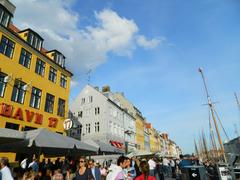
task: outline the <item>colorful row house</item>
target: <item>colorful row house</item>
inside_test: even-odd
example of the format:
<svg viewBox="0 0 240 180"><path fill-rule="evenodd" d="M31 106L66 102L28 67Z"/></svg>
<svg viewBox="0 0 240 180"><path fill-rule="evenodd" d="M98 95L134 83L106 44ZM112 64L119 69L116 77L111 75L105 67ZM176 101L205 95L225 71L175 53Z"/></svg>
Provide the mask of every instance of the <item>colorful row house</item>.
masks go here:
<svg viewBox="0 0 240 180"><path fill-rule="evenodd" d="M44 39L36 31L29 29L20 30L12 24L12 18L16 7L9 1L0 1L0 74L0 128L8 128L23 131L27 131L41 127L50 129L52 131L60 133L64 133L63 122L68 116L68 104L71 78L73 74L65 68L65 56L60 52L56 50L49 51L43 48Z"/></svg>

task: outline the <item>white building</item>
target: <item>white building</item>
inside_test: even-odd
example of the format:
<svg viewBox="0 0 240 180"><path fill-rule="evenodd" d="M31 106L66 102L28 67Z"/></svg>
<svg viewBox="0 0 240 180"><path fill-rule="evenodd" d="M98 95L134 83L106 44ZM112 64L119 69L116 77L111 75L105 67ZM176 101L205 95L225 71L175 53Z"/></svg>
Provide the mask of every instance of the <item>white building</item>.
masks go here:
<svg viewBox="0 0 240 180"><path fill-rule="evenodd" d="M78 116L78 120L82 125L82 140L90 139L103 142L107 144L110 144L120 149L124 149L125 139L123 138L128 138L124 132L134 129L132 124L127 123L132 116L126 112L122 109L119 101L112 96L114 95L110 92L110 88L108 86L104 87L102 91L89 85L86 85L77 97L70 106L71 112ZM129 137L128 141L132 141L131 137ZM124 127L127 127L125 131Z"/></svg>
<svg viewBox="0 0 240 180"><path fill-rule="evenodd" d="M113 93L113 98L118 101L120 102L120 106L124 109L123 117L124 121L124 130L125 134L124 136L126 151L128 153L132 153L130 152L135 151L137 146L136 141L136 124L134 114L135 112L133 104L125 98L124 94L122 93L116 92L118 93Z"/></svg>

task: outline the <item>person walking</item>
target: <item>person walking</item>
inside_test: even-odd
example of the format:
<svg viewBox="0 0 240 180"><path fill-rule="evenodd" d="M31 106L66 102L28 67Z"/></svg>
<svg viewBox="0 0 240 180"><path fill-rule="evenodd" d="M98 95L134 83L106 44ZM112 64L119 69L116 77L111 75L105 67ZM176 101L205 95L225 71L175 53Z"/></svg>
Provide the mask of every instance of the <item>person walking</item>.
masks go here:
<svg viewBox="0 0 240 180"><path fill-rule="evenodd" d="M117 161L117 165L113 164L111 164L111 166L109 168L109 172L106 178L106 180L125 180L126 178L126 174L125 174L123 169L126 167L126 157L122 156L120 156Z"/></svg>
<svg viewBox="0 0 240 180"><path fill-rule="evenodd" d="M0 160L0 165L1 171L0 169L1 175L1 179L4 180L13 180L13 179L10 168L6 165L8 165L8 158L4 157L3 156Z"/></svg>
<svg viewBox="0 0 240 180"><path fill-rule="evenodd" d="M124 169L127 176L127 180L133 180L136 176L136 172L134 166L132 166L132 160L131 162L130 158L126 158L126 168Z"/></svg>
<svg viewBox="0 0 240 180"><path fill-rule="evenodd" d="M154 158L150 158L148 162L150 171L150 175L153 176L154 176L155 169L156 167L156 162L152 159Z"/></svg>
<svg viewBox="0 0 240 180"><path fill-rule="evenodd" d="M172 178L176 178L176 172L175 163L173 159L170 160L170 165L172 174Z"/></svg>
<svg viewBox="0 0 240 180"><path fill-rule="evenodd" d="M95 180L101 180L101 174L100 169L95 166L93 158L92 160L91 158L88 162L89 168L90 168Z"/></svg>
<svg viewBox="0 0 240 180"><path fill-rule="evenodd" d="M147 161L141 161L140 166L141 172L142 170L142 175L141 175L135 178L137 179L134 180L156 180L156 179L155 177L150 175L150 171L149 164Z"/></svg>
<svg viewBox="0 0 240 180"><path fill-rule="evenodd" d="M168 159L164 157L163 160L163 166L164 174L165 176L169 176L170 175L169 168L169 160Z"/></svg>
<svg viewBox="0 0 240 180"><path fill-rule="evenodd" d="M86 163L86 159L84 157L80 157L79 160L79 168L76 173L76 180L94 180L94 178L90 169L88 169Z"/></svg>
<svg viewBox="0 0 240 180"><path fill-rule="evenodd" d="M28 168L31 168L33 172L34 171L36 174L39 170L39 166L37 160L37 158L33 158L32 162L29 164Z"/></svg>

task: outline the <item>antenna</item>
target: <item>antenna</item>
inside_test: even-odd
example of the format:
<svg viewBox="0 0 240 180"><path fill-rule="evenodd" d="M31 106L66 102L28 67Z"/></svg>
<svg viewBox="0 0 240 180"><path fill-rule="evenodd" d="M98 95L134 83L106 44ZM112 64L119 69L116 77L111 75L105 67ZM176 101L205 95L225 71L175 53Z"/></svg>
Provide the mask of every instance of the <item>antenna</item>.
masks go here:
<svg viewBox="0 0 240 180"><path fill-rule="evenodd" d="M198 69L201 74L203 80L204 86L206 93L207 97L208 105L210 109L212 117L214 124L218 139L219 145L220 145L221 153L223 156L224 162L228 162L226 160L225 152L224 154L224 148L220 134L218 127L217 121L216 120L214 107L211 100L207 87L205 79L202 68L200 68ZM219 121L221 120L219 119L218 119Z"/></svg>
<svg viewBox="0 0 240 180"><path fill-rule="evenodd" d="M236 99L237 105L238 106L239 113L238 113L239 114L239 118L240 118L240 103L238 99L238 97L236 92L234 94ZM235 127L237 132L237 126ZM238 134L238 133L237 133ZM239 136L239 135L238 136Z"/></svg>
<svg viewBox="0 0 240 180"><path fill-rule="evenodd" d="M236 91L234 94L236 99L237 105L240 112L240 105Z"/></svg>
<svg viewBox="0 0 240 180"><path fill-rule="evenodd" d="M90 82L90 80L92 69L89 69L87 73L86 73L88 77L87 78L88 85Z"/></svg>

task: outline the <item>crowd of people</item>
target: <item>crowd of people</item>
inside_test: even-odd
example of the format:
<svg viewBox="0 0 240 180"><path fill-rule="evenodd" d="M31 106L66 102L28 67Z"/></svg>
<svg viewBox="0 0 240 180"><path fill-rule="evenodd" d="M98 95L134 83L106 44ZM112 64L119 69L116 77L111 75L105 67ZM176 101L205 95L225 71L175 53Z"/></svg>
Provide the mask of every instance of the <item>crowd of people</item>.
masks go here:
<svg viewBox="0 0 240 180"><path fill-rule="evenodd" d="M8 159L5 157L0 158L0 180L11 180L15 179L32 180L163 180L165 176L174 176L176 167L175 166L175 161L171 160L161 159L155 157L147 158L142 159L134 157L130 158L124 156L120 156L115 163L107 164L100 164L92 159L86 159L85 157L81 157L76 160L68 158L64 159L57 158L54 162L49 159L44 159L38 163L38 159L34 158L29 163L27 158L21 161L20 166L13 168L9 167ZM168 167L166 167L167 160L168 162L169 160Z"/></svg>
<svg viewBox="0 0 240 180"><path fill-rule="evenodd" d="M215 165L211 162L207 162L202 164L196 159L187 158L180 155L180 159L166 158L151 157L147 158L138 158L134 157L130 158L124 156L120 156L115 163L106 163L100 164L99 162L95 162L94 159L87 159L84 157L82 157L75 159L68 158L64 159L57 158L55 161L48 159L44 159L40 162L34 157L30 163L27 159L21 160L20 166L12 168L9 166L8 159L5 157L0 158L0 180L62 180L164 180L167 176L176 179L183 179L184 169L188 166L197 165L201 165L205 167L208 179L213 180L218 179L218 174Z"/></svg>

